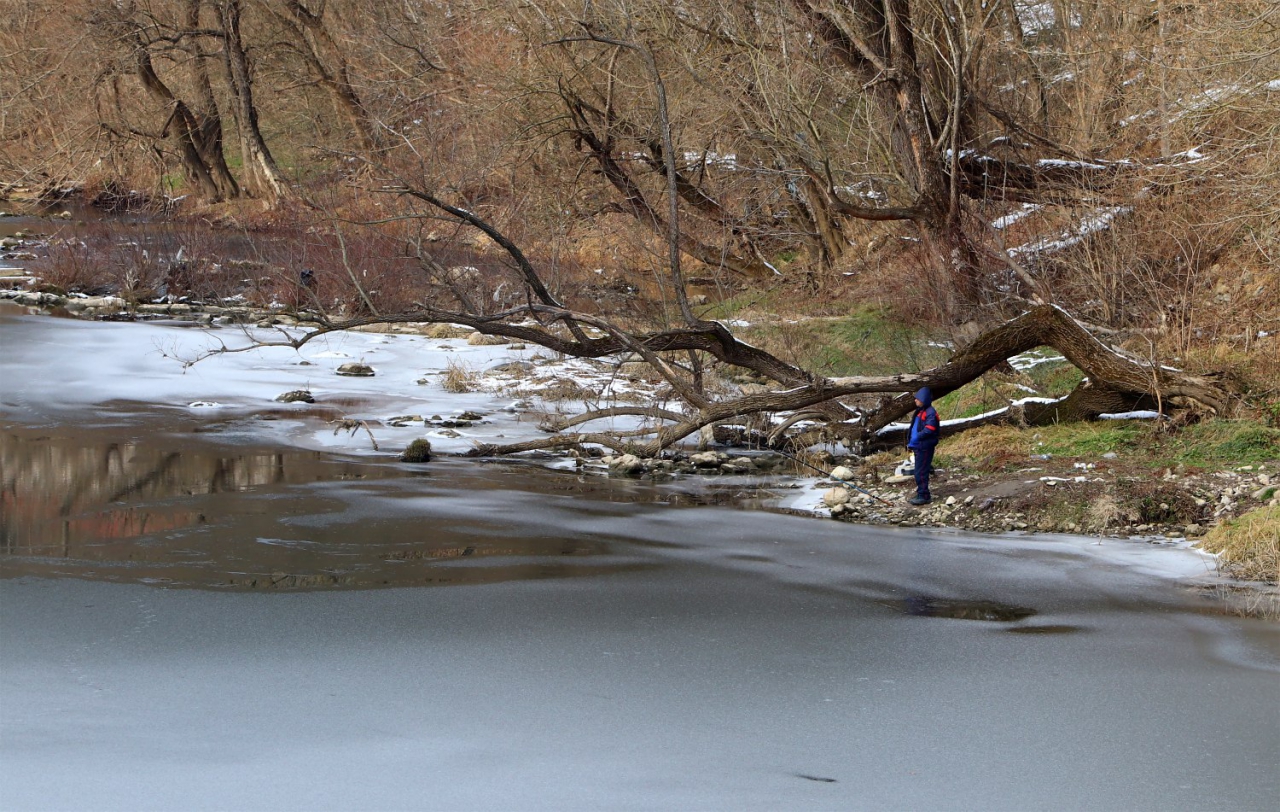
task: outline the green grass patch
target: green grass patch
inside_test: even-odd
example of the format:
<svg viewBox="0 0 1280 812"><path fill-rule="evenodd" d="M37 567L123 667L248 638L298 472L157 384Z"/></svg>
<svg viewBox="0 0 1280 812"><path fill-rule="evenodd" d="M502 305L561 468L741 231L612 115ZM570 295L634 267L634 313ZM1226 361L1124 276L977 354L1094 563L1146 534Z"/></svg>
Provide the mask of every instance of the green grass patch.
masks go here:
<svg viewBox="0 0 1280 812"><path fill-rule="evenodd" d="M1083 371L1068 362L1057 362L1040 364L1028 370L1024 373L1031 381L1030 385L1045 396L1054 398L1066 396L1078 386L1084 377Z"/></svg>
<svg viewBox="0 0 1280 812"><path fill-rule="evenodd" d="M881 311L866 308L844 317L815 318L789 323L763 324L738 330L744 339L773 353L791 363L831 376L875 375L918 371L940 364L952 354L947 348L932 346L929 340L919 337L907 326L894 321Z"/></svg>
<svg viewBox="0 0 1280 812"><path fill-rule="evenodd" d="M1030 454L1045 454L1070 460L1096 461L1108 452L1152 470L1165 468L1230 469L1246 465L1255 466L1280 460L1280 431L1249 421L1208 421L1172 432L1156 422L1135 420L1067 423L1041 427L990 426L971 430L949 438L945 436L939 452L992 468L1002 462L1025 461Z"/></svg>
<svg viewBox="0 0 1280 812"><path fill-rule="evenodd" d="M1187 428L1175 435L1172 441L1178 451L1178 460L1187 464L1238 466L1243 465L1254 465L1280 459L1280 429L1267 427L1252 421L1208 421Z"/></svg>
<svg viewBox="0 0 1280 812"><path fill-rule="evenodd" d="M1153 425L1139 421L1100 421L1083 423L1066 423L1027 430L1040 438L1033 444L1036 452L1071 458L1097 458L1106 453L1129 454L1146 447Z"/></svg>

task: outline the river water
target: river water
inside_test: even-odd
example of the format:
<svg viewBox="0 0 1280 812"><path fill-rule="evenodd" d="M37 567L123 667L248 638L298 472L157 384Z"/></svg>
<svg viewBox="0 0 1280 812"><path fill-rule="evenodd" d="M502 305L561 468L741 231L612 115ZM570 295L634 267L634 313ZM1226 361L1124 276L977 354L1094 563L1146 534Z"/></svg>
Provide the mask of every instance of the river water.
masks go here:
<svg viewBox="0 0 1280 812"><path fill-rule="evenodd" d="M25 809L646 809L1272 809L1280 786L1280 626L1225 611L1203 562L1189 553L1126 542L859 527L778 512L769 482L634 482L525 463L447 459L413 467L355 444L325 445L329 427L305 411L281 415L247 402L258 380L281 368L257 362L229 377L169 381L129 352L157 343L137 325L95 325L7 311L0 319L0 808ZM364 393L370 412L400 411L405 395ZM216 418L187 402L198 390L224 403Z"/></svg>

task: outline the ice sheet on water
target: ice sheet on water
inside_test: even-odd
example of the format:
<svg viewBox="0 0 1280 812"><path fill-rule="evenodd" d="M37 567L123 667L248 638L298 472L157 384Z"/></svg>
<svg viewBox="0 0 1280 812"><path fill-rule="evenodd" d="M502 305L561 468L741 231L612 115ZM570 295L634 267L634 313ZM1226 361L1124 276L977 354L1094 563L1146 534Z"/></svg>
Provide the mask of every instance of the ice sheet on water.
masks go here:
<svg viewBox="0 0 1280 812"><path fill-rule="evenodd" d="M255 435L306 447L373 453L372 443L362 427L350 432L325 421L332 415L316 415L318 407L368 424L383 454L431 431L420 422L401 426L382 425L383 420L396 415L455 416L470 410L485 417L452 432L458 436L432 435L433 446L443 453L468 452L474 443L516 442L543 437L534 409L569 415L587 409L582 399L537 403L539 390L571 380L602 406L612 398L644 397L654 384L619 376L616 364L546 357L536 360L536 375L524 378L476 374L472 392L447 392L441 385L450 366L476 371L537 356L506 346L471 346L464 340L353 332L322 335L298 350L285 346L253 346L254 342L280 340L279 329L239 329L195 330L148 323L111 323L22 316L4 322L7 370L6 400L44 411L81 412L113 402L140 402L219 415L220 420L264 410L298 412L298 420L280 419L255 423ZM377 356L377 375L370 377L340 377L335 370L349 359ZM317 404L275 402L281 392L309 389ZM590 426L623 429L636 427L638 419L623 417ZM209 356L222 347L232 351Z"/></svg>

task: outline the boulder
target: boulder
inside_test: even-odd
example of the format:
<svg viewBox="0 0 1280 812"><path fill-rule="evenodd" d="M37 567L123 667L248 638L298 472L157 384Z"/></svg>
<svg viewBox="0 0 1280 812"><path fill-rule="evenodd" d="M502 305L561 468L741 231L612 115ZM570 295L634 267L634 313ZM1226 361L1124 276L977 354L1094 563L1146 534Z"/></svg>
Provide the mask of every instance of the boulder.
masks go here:
<svg viewBox="0 0 1280 812"><path fill-rule="evenodd" d="M838 466L830 472L830 478L842 481L848 481L853 480L855 476L855 472L846 466Z"/></svg>
<svg viewBox="0 0 1280 812"><path fill-rule="evenodd" d="M487 335L477 332L473 332L468 337L468 344L474 346L492 346L505 345L510 343L508 339L498 336Z"/></svg>
<svg viewBox="0 0 1280 812"><path fill-rule="evenodd" d="M756 465L750 458L744 457L736 457L725 462L720 466L722 472L729 474L740 474L751 473L756 470Z"/></svg>
<svg viewBox="0 0 1280 812"><path fill-rule="evenodd" d="M533 363L526 361L510 361L491 367L485 371L484 375L501 375L522 376L533 372L535 368Z"/></svg>
<svg viewBox="0 0 1280 812"><path fill-rule="evenodd" d="M276 402L288 403L301 402L314 404L315 400L310 390L300 389L283 393L275 398Z"/></svg>
<svg viewBox="0 0 1280 812"><path fill-rule="evenodd" d="M727 456L713 451L708 451L693 454L689 458L689 462L697 468L709 468L718 467L727 460Z"/></svg>
<svg viewBox="0 0 1280 812"><path fill-rule="evenodd" d="M827 489L823 494L823 503L829 508L834 508L848 504L850 500L851 496L847 488L840 487Z"/></svg>
<svg viewBox="0 0 1280 812"><path fill-rule="evenodd" d="M609 465L611 470L624 475L633 475L641 473L645 470L645 466L644 461L632 454L624 454L610 459Z"/></svg>
<svg viewBox="0 0 1280 812"><path fill-rule="evenodd" d="M388 426L397 427L404 427L412 423L417 423L424 422L422 415L401 415L388 418L386 422Z"/></svg>
<svg viewBox="0 0 1280 812"><path fill-rule="evenodd" d="M369 377L376 375L374 371L370 366L357 362L349 362L337 367L336 374L344 376Z"/></svg>

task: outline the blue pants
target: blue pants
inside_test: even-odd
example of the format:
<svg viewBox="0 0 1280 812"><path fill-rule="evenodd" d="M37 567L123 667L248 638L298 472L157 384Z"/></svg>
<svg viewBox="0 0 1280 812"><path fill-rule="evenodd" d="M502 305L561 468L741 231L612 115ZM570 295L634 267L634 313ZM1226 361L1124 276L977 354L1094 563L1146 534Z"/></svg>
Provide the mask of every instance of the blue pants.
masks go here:
<svg viewBox="0 0 1280 812"><path fill-rule="evenodd" d="M923 498L931 498L929 487L929 477L932 472L932 461L934 456L935 446L912 449L915 457L914 478L915 478L917 495Z"/></svg>

